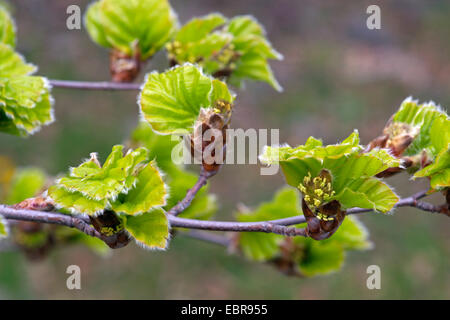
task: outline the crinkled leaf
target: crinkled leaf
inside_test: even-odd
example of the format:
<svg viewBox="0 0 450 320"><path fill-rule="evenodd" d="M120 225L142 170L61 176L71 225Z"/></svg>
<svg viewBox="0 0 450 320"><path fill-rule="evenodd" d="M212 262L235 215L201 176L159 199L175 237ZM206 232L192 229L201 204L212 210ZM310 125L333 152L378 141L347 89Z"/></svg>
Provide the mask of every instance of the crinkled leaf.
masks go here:
<svg viewBox="0 0 450 320"><path fill-rule="evenodd" d="M234 35L233 44L236 51L240 53L240 57L236 62L236 67L231 75L230 82L240 86L243 80L247 78L259 81L263 81L268 83L278 91L282 91L282 88L275 78L268 62L268 59L274 59L281 60L283 56L275 50L267 39L262 26L252 16L239 16L230 20L226 30Z"/></svg>
<svg viewBox="0 0 450 320"><path fill-rule="evenodd" d="M123 146L116 145L102 167L97 166L94 159L88 160L77 168L72 169L69 175L60 179L58 185L70 191L76 191L91 199L98 200L111 199L115 198L122 192L126 193L134 184L138 180L136 176L138 172L140 164L148 158L148 151L144 148L140 148L123 155Z"/></svg>
<svg viewBox="0 0 450 320"><path fill-rule="evenodd" d="M282 59L282 57L270 44L261 25L252 16L239 16L229 20L218 14L211 14L206 16L193 19L181 28L175 37L175 41L167 46L169 53L169 58L179 63L189 62L194 63L199 63L207 73L219 76L230 74L230 83L240 86L245 79L249 79L266 82L273 86L276 90L281 91L281 87L276 80L268 63L268 59Z"/></svg>
<svg viewBox="0 0 450 320"><path fill-rule="evenodd" d="M28 198L36 196L39 191L41 191L44 186L46 179L46 175L42 170L38 169L30 168L26 168L28 169L23 169L17 172L14 177L11 185L9 189L8 197L6 199L5 204L15 204L20 202Z"/></svg>
<svg viewBox="0 0 450 320"><path fill-rule="evenodd" d="M4 8L0 6L0 43L6 44L12 46L10 47L15 47L15 41L16 43L15 34L15 25L13 20L8 11Z"/></svg>
<svg viewBox="0 0 450 320"><path fill-rule="evenodd" d="M299 186L307 175L314 177L318 175L322 169L330 170L332 177L332 188L336 195L334 199L339 200L344 207L349 208L355 206L372 209L384 212L389 211L398 200L394 192L385 184L373 176L391 167L396 167L400 166L400 161L392 156L386 150L375 149L367 153L360 153L359 137L356 131L340 144L323 146L321 141L310 137L305 144L295 148L287 147L266 147L259 159L264 163L270 164L279 163L286 178L287 183L295 187Z"/></svg>
<svg viewBox="0 0 450 320"><path fill-rule="evenodd" d="M21 107L34 108L41 99L44 94L48 93L48 84L45 78L40 77L36 76L17 76L6 80L5 79L3 89L1 95L2 100L6 101L12 104L15 104Z"/></svg>
<svg viewBox="0 0 450 320"><path fill-rule="evenodd" d="M117 49L129 55L135 54L135 45L139 49L142 59L145 60L151 56L163 46L172 36L177 27L178 22L176 16L167 0L101 0L92 4L88 9L85 18L86 27L91 38L99 45Z"/></svg>
<svg viewBox="0 0 450 320"><path fill-rule="evenodd" d="M202 65L209 74L219 69L220 63L216 56L221 53L222 49L232 42L232 35L228 33L217 30L213 31L226 22L226 18L219 14L211 14L206 16L192 19L179 30L175 37L174 42L167 45L169 53L169 58L179 63L188 62L194 63L196 62Z"/></svg>
<svg viewBox="0 0 450 320"><path fill-rule="evenodd" d="M71 211L91 215L102 212L105 208L113 210L119 213L126 213L130 215L142 213L165 204L166 190L162 177L154 162L148 163L148 150L144 148L131 149L123 156L123 146L115 146L102 167L98 161L95 154L91 154L91 158L72 170L68 176L59 179L56 186L51 187L48 192L49 197L54 200L58 206Z"/></svg>
<svg viewBox="0 0 450 320"><path fill-rule="evenodd" d="M137 177L137 182L135 187L130 190L127 194L121 194L111 205L112 210L118 213L124 213L130 215L134 215L146 212L155 207L164 206L166 203L166 188L161 175L154 162L146 165L145 168L141 169Z"/></svg>
<svg viewBox="0 0 450 320"><path fill-rule="evenodd" d="M49 94L47 93L42 96L40 101L36 103L35 108L28 108L13 104L6 104L2 106L0 102L0 112L3 116L0 115L0 131L16 135L25 136L32 134L39 130L43 125L47 125L54 122L52 106L52 100Z"/></svg>
<svg viewBox="0 0 450 320"><path fill-rule="evenodd" d="M37 131L44 125L48 125L54 121L52 106L53 101L49 93L49 87L45 78L33 76L20 76L14 78L8 79L4 82L4 86L0 93L0 112L4 115L0 121L0 131L22 136L26 136Z"/></svg>
<svg viewBox="0 0 450 320"><path fill-rule="evenodd" d="M156 132L163 134L184 134L190 132L194 124L200 113L200 108L211 108L215 102L211 99L221 99L231 102L232 94L227 90L225 86L215 82L209 77L205 75L195 66L190 64L186 64L182 66L174 68L164 73L150 73L140 94L139 104L144 118L148 121Z"/></svg>
<svg viewBox="0 0 450 320"><path fill-rule="evenodd" d="M89 199L79 192L76 191L72 192L65 189L57 186L53 186L48 189L48 196L55 202L57 207L69 210L72 213L81 213L89 215L95 215L100 213L104 210L107 205L107 199L99 200Z"/></svg>
<svg viewBox="0 0 450 320"><path fill-rule="evenodd" d="M384 213L390 211L397 202L398 202L399 198L391 188L380 180L373 178L368 178L347 180L345 187L332 198L339 201L344 208L349 208L356 207L372 209L376 211L380 211Z"/></svg>
<svg viewBox="0 0 450 320"><path fill-rule="evenodd" d="M337 194L338 193L349 184L351 180L358 180L356 179L371 177L389 168L398 167L400 166L400 160L392 156L385 149L374 149L368 153L358 154L354 154L348 157L332 158L325 158L323 162L323 167L331 171L334 177L333 182L333 188Z"/></svg>
<svg viewBox="0 0 450 320"><path fill-rule="evenodd" d="M288 146L282 147L271 147L267 146L264 150L263 154L260 157L261 162L268 164L272 164L291 159L292 158L306 158L310 157L321 161L325 158L339 158L353 154L361 150L361 146L359 144L359 134L356 129L350 136L345 139L342 143L338 144L324 146L321 140L316 139L313 137L308 138L305 144L294 148Z"/></svg>
<svg viewBox="0 0 450 320"><path fill-rule="evenodd" d="M169 238L169 225L164 210L160 209L155 209L151 211L140 215L129 216L131 215L124 216L124 225L126 230L136 239L137 243L145 248L152 249L165 249L167 246Z"/></svg>
<svg viewBox="0 0 450 320"><path fill-rule="evenodd" d="M432 163L414 174L414 178L419 177L429 177L432 189L439 189L450 185L449 145L450 143L450 120L447 114L432 102L421 104L408 97L402 104L399 110L393 117L393 122L405 123L412 127L416 133L413 141L406 151L407 155L417 155L426 152L428 160L432 160Z"/></svg>
<svg viewBox="0 0 450 320"><path fill-rule="evenodd" d="M3 43L0 43L0 78L7 78L11 77L28 75L36 71L37 69L34 65L26 63L23 57L14 51L12 47Z"/></svg>
<svg viewBox="0 0 450 320"><path fill-rule="evenodd" d="M180 28L175 37L174 40L184 43L191 42L200 41L216 28L222 25L226 22L226 18L223 15L214 13L216 14L211 14L201 17L195 18L191 20L182 27Z"/></svg>
<svg viewBox="0 0 450 320"><path fill-rule="evenodd" d="M450 126L447 114L444 112L432 102L421 104L411 98L407 98L401 105L400 109L393 117L393 123L404 123L410 125L417 133L413 141L404 154L411 155L415 155L420 153L424 150L428 151L434 158L441 150L442 147L447 145L450 141L449 136L450 138L449 128ZM433 129L434 123L439 120L439 124Z"/></svg>
<svg viewBox="0 0 450 320"><path fill-rule="evenodd" d="M266 59L260 55L254 53L251 53L241 56L237 64L236 69L232 73L230 77L230 83L238 87L243 87L243 81L248 78L257 81L261 81L269 83L275 90L281 92L283 89L276 79Z"/></svg>
<svg viewBox="0 0 450 320"><path fill-rule="evenodd" d="M450 118L443 116L439 116L441 117L436 118L431 126L430 131L431 153L436 156L445 149L448 148L448 144L450 143Z"/></svg>
<svg viewBox="0 0 450 320"><path fill-rule="evenodd" d="M26 136L35 132L43 126L53 122L52 99L50 95L48 82L45 78L34 76L28 76L37 69L32 65L27 64L21 56L15 52L10 46L0 43L0 131L16 135Z"/></svg>

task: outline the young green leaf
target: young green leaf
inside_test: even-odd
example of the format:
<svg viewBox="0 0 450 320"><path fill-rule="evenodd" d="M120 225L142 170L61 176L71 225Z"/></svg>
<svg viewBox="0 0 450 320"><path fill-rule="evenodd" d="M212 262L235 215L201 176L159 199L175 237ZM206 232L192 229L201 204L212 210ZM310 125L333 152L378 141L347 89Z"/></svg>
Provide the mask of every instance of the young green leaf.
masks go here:
<svg viewBox="0 0 450 320"><path fill-rule="evenodd" d="M152 208L164 206L166 203L166 188L155 162L152 162L148 164L138 173L136 186L129 191L128 193L119 195L119 197L115 201L111 203L111 209L118 213L124 213L129 215L133 215L149 211Z"/></svg>
<svg viewBox="0 0 450 320"><path fill-rule="evenodd" d="M173 36L178 24L177 18L168 1L166 0L100 0L90 5L85 16L85 24L88 32L93 41L102 46L116 49L130 56L139 54L142 60L146 60L157 52Z"/></svg>
<svg viewBox="0 0 450 320"><path fill-rule="evenodd" d="M237 221L244 222L265 221L285 218L300 215L302 214L299 204L298 190L290 188L284 188L276 193L272 201L261 204L256 210L249 212L240 212L237 216ZM257 261L266 261L276 256L279 252L279 245L285 237L275 234L244 232L239 235L239 241L240 247L244 255L249 259Z"/></svg>
<svg viewBox="0 0 450 320"><path fill-rule="evenodd" d="M167 246L169 238L169 224L164 210L160 209L155 209L145 213L133 216L127 215L124 216L124 224L125 228L135 239L138 244L143 247L149 249L155 249L164 250Z"/></svg>
<svg viewBox="0 0 450 320"><path fill-rule="evenodd" d="M181 28L179 29L174 38L174 40L183 43L191 43L202 40L204 38L215 29L225 23L227 19L222 15L217 13L213 13L202 17L194 18L187 23Z"/></svg>
<svg viewBox="0 0 450 320"><path fill-rule="evenodd" d="M392 117L392 121L384 130L384 134L387 135L388 141L403 140L398 138L406 136L411 140L404 153L412 164L410 171L421 170L415 173L414 178L419 177L429 177L431 181L431 185L432 189L441 189L450 185L449 181L450 173L448 159L448 147L450 143L450 120L447 114L438 106L431 102L420 104L411 98L407 98L401 105L397 113ZM393 146L395 149L395 143L391 143Z"/></svg>
<svg viewBox="0 0 450 320"><path fill-rule="evenodd" d="M28 198L36 196L38 192L42 190L44 186L46 179L46 175L42 170L33 168L27 168L21 170L16 173L14 177L7 196L5 202L7 204L15 204L20 202Z"/></svg>
<svg viewBox="0 0 450 320"><path fill-rule="evenodd" d="M325 274L339 269L343 262L345 251L350 250L365 250L371 247L367 230L361 222L354 216L348 216L336 232L331 238L321 241L317 241L310 238L299 237L291 238L278 235L258 232L244 232L239 235L239 247L244 255L249 259L257 261L276 261L281 258L292 262L295 270L306 276ZM303 215L299 205L300 201L298 191L289 187L285 187L277 192L272 200L262 204L253 211L242 212L238 214L238 221L244 222L259 221L265 221Z"/></svg>
<svg viewBox="0 0 450 320"><path fill-rule="evenodd" d="M126 194L137 181L138 165L147 159L148 151L144 148L140 148L130 152L123 156L123 146L116 145L102 167L98 166L98 161L95 154L91 154L91 158L78 167L72 169L69 175L60 179L57 184L69 191L75 191L79 192L86 197L96 200L115 199L121 192Z"/></svg>
<svg viewBox="0 0 450 320"><path fill-rule="evenodd" d="M227 89L226 85L203 74L201 70L195 66L190 64L185 65L174 68L164 73L158 73L154 72L149 74L140 94L139 103L143 118L150 123L154 131L161 134L184 134L192 132L194 124L200 114L201 108L213 108L214 104L217 100L223 100L232 103L234 98L230 91Z"/></svg>
<svg viewBox="0 0 450 320"><path fill-rule="evenodd" d="M29 75L33 73L37 70L36 66L28 63L25 60L20 54L16 53L12 47L3 43L0 43L0 79L2 79L0 82L1 83L5 82L3 78L7 78L23 76Z"/></svg>
<svg viewBox="0 0 450 320"><path fill-rule="evenodd" d="M282 56L271 46L261 25L252 16L238 16L229 20L219 14L210 14L203 17L193 19L181 28L176 35L173 42L166 45L169 59L175 64L180 64L186 62L197 63L203 67L206 72L215 76L228 78L233 85L241 86L244 80L249 79L266 82L273 86L276 90L281 91L281 87L276 80L268 63L268 59L276 59L281 60Z"/></svg>
<svg viewBox="0 0 450 320"><path fill-rule="evenodd" d="M2 43L8 45L12 47L15 47L16 38L15 33L15 24L13 20L8 11L4 8L0 6L0 43Z"/></svg>
<svg viewBox="0 0 450 320"><path fill-rule="evenodd" d="M89 215L97 215L106 209L110 209L118 213L125 213L131 215L143 213L153 208L162 206L166 204L166 189L160 173L153 162L148 163L148 150L144 148L129 151L123 156L123 146L115 146L102 167L98 161L95 154L91 154L91 158L72 170L69 175L58 180L57 184L48 189L48 196L55 202L57 206L75 213L83 213Z"/></svg>
<svg viewBox="0 0 450 320"><path fill-rule="evenodd" d="M433 163L418 171L414 174L414 178L421 177L430 177L430 184L432 189L439 189L447 187L450 187L450 143L447 148L443 148L441 152L438 154Z"/></svg>
<svg viewBox="0 0 450 320"><path fill-rule="evenodd" d="M0 215L0 240L7 237L9 234L9 230L8 225L6 219L2 218L4 217Z"/></svg>
<svg viewBox="0 0 450 320"><path fill-rule="evenodd" d="M295 187L299 187L303 194L309 193L306 187L312 179L316 179L320 172L324 169L330 172L332 178L330 190L326 191L327 185L323 185L321 190L308 190L319 195L316 199L311 199L311 203L317 202L316 206L321 205L323 201L337 200L346 208L357 206L364 208L368 208L383 212L390 211L399 198L384 182L373 177L388 168L400 166L400 161L392 156L385 150L375 149L367 153L359 152L362 148L359 144L359 137L356 131L339 144L323 146L321 141L311 137L305 144L295 148L287 147L266 147L260 158L261 162L268 164L279 163L286 178L287 183Z"/></svg>
<svg viewBox="0 0 450 320"><path fill-rule="evenodd" d="M108 203L106 199L100 200L96 200L88 198L81 193L77 191L70 191L62 187L58 186L51 186L48 190L48 195L55 203L57 208L65 209L74 214L80 213L85 214L92 216L102 213L107 206Z"/></svg>
<svg viewBox="0 0 450 320"><path fill-rule="evenodd" d="M30 76L36 69L33 65L27 64L21 56L15 52L10 46L0 43L0 131L17 135L26 136L35 132L43 126L54 121L52 107L53 101L50 95L50 87L46 78L35 76Z"/></svg>
<svg viewBox="0 0 450 320"><path fill-rule="evenodd" d="M424 149L433 157L437 155L441 150L442 147L450 142L449 138L450 134L447 114L432 102L421 104L410 97L404 100L397 113L393 115L391 127L391 135L402 133L406 130L414 139L405 152L405 154L410 156L420 154ZM439 135L435 136L432 142L432 137L436 133L435 129L432 136L432 134L431 130L435 121L443 121L447 131L442 131ZM436 138L441 140L440 147L433 144L437 142ZM399 128L399 124L403 124L403 127ZM441 139L447 139L446 142Z"/></svg>
<svg viewBox="0 0 450 320"><path fill-rule="evenodd" d="M309 277L317 275L322 275L337 271L342 267L345 256L345 252L342 246L335 242L325 243L314 241L308 241L304 249L305 251L305 258L298 262L298 267L301 274Z"/></svg>

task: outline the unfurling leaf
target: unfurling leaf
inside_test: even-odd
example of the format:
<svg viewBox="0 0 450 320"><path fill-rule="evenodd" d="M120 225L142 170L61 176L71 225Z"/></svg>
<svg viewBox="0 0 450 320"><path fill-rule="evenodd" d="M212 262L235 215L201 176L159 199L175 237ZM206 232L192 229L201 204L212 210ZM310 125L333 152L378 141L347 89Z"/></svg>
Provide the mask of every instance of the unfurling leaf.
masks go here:
<svg viewBox="0 0 450 320"><path fill-rule="evenodd" d="M183 134L192 133L194 124L200 114L202 109L213 109L217 101L225 101L231 104L234 98L231 92L227 89L226 85L203 74L201 70L195 66L190 64L186 64L163 73L158 73L154 72L148 75L147 79L140 94L139 103L143 117L152 127L155 132L162 134Z"/></svg>
<svg viewBox="0 0 450 320"><path fill-rule="evenodd" d="M414 177L429 177L431 182L431 190L439 190L450 186L450 172L448 160L448 150L450 142L450 120L446 112L432 102L420 104L415 100L410 97L403 101L399 109L393 116L386 126L383 131L383 135L372 141L370 147L384 147L390 149L392 154L402 159L411 173L415 172Z"/></svg>
<svg viewBox="0 0 450 320"><path fill-rule="evenodd" d="M268 164L279 163L286 178L287 183L300 189L304 195L305 200L313 211L328 202L336 200L346 209L356 206L384 212L390 211L398 200L397 195L384 182L374 177L379 173L389 168L401 166L400 160L390 155L385 149L375 149L366 153L361 153L362 148L359 144L359 136L356 131L340 144L323 146L321 141L311 137L305 144L295 148L287 147L266 147L260 158L261 162ZM324 169L332 176L326 181L322 181L319 176ZM310 185L311 181L318 182Z"/></svg>
<svg viewBox="0 0 450 320"><path fill-rule="evenodd" d="M154 162L147 165L138 173L136 186L127 193L122 193L117 199L117 200L111 203L111 209L116 212L123 213L130 215L134 215L139 213L146 212L153 208L162 206L166 204L166 188L159 171Z"/></svg>
<svg viewBox="0 0 450 320"><path fill-rule="evenodd" d="M218 78L226 78L234 85L241 86L244 80L248 79L267 82L278 91L283 90L275 78L267 60L272 59L282 60L282 56L271 46L261 25L252 16L238 16L230 20L219 14L210 14L203 17L192 19L179 30L172 42L166 45L169 59L174 65L187 62L196 63L203 67L206 72Z"/></svg>
<svg viewBox="0 0 450 320"><path fill-rule="evenodd" d="M2 43L8 45L12 47L15 47L16 38L15 33L15 25L13 20L9 13L6 9L1 6L0 7L0 43Z"/></svg>
<svg viewBox="0 0 450 320"><path fill-rule="evenodd" d="M159 172L154 162L149 162L147 149L141 148L129 151L123 156L123 146L118 145L113 147L112 151L102 167L98 161L95 154L91 154L91 158L72 170L69 175L58 180L56 185L51 187L48 191L49 197L59 206L70 211L92 215L99 214L105 209L110 209L118 213L135 214L146 212L153 208L165 205L166 188Z"/></svg>
<svg viewBox="0 0 450 320"><path fill-rule="evenodd" d="M139 55L142 60L146 60L157 52L166 42L170 40L178 25L177 18L170 5L167 0L100 0L90 5L86 13L85 20L85 24L88 32L93 41L102 46L115 49L129 56Z"/></svg>
<svg viewBox="0 0 450 320"><path fill-rule="evenodd" d="M169 238L169 227L167 218L163 209L154 209L150 211L139 215L132 216L128 215L124 215L124 224L125 228L135 239L138 244L145 248L152 249L166 249Z"/></svg>
<svg viewBox="0 0 450 320"><path fill-rule="evenodd" d="M52 107L53 101L50 95L50 87L46 78L30 75L36 71L36 66L26 63L22 57L18 54L8 45L0 43L0 131L16 135L26 136L35 132L43 126L53 122L53 112Z"/></svg>
<svg viewBox="0 0 450 320"><path fill-rule="evenodd" d="M446 113L432 102L421 104L409 98L402 103L398 112L392 117L392 122L386 131L390 132L390 137L393 138L401 134L409 133L413 138L411 143L405 151L405 155L412 156L420 154L423 150L427 152L432 159L441 151L442 147L446 147L450 140L450 121ZM433 126L436 121L440 121L441 125L438 130L434 129L431 133Z"/></svg>
<svg viewBox="0 0 450 320"><path fill-rule="evenodd" d="M441 152L437 155L433 163L427 166L421 170L415 173L414 178L419 177L430 177L430 184L432 189L438 189L446 188L450 187L450 143L447 148L443 148Z"/></svg>
<svg viewBox="0 0 450 320"><path fill-rule="evenodd" d="M238 238L238 244L241 251L248 259L274 263L281 271L291 274L310 276L329 273L338 270L342 265L346 250L363 250L371 247L367 230L355 216L348 216L331 238L317 242L310 238L299 237L291 238L278 235L259 232L242 232ZM261 204L256 210L247 209L237 215L240 222L267 221L303 215L300 205L299 192L293 188L285 187L276 193L272 201Z"/></svg>
<svg viewBox="0 0 450 320"><path fill-rule="evenodd" d="M392 117L384 129L383 134L375 139L369 144L369 148L379 147L389 149L393 155L402 159L406 168L411 173L422 169L434 163L435 159L447 149L450 142L450 120L447 114L438 106L431 102L421 104L409 97L403 101L399 109ZM446 173L441 164L439 167L439 172L430 169L429 173L423 171L413 177L423 177L427 176L433 180L434 173L440 175L432 182L432 189L448 186L445 182L445 177ZM388 176L400 170L387 170L383 176Z"/></svg>

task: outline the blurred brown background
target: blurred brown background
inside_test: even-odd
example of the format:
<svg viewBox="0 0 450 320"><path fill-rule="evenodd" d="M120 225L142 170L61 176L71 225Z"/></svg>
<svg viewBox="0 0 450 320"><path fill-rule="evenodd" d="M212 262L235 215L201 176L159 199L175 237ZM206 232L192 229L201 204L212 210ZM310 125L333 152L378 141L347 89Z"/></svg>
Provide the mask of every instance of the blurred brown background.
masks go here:
<svg viewBox="0 0 450 320"><path fill-rule="evenodd" d="M233 121L234 128L279 128L281 141L294 145L302 143L311 135L322 138L327 143L334 143L346 137L355 128L359 129L363 144L376 136L404 98L410 95L423 101L434 100L445 108L450 105L450 1L431 1L366 1L232 0L225 1L197 0L170 0L182 23L195 16L217 11L229 17L240 14L252 14L265 25L271 42L285 57L284 61L272 63L275 74L285 91L279 94L263 83L248 83L245 90L239 90ZM181 237L175 239L167 252L147 252L133 245L114 252L110 258L101 258L82 247L64 248L53 253L43 262L29 263L18 253L0 253L0 298L78 299L82 298L151 299L185 298L240 299L391 298L450 299L450 238L448 218L402 207L391 217L368 213L361 218L369 229L376 248L366 252L351 252L342 271L329 276L306 279L284 277L269 266L249 262L237 256L229 255L220 247ZM11 157L19 166L40 166L50 174L57 174L78 163L91 152L98 151L103 161L113 145L124 141L139 120L135 92L89 92L54 88L53 92L57 122L26 139L0 134L1 154ZM39 67L39 74L52 79L81 80L105 80L109 78L107 51L91 42L84 29L72 31L66 29L66 7L77 3L84 11L89 1L61 0L11 1L18 28L18 50ZM281 176L259 176L259 166L225 166L220 174L211 180L212 192L216 193L221 203L217 218L232 219L236 204L240 202L251 206L267 200L284 183ZM427 183L419 181L411 183L404 174L389 181L403 197L426 187ZM66 287L66 266L76 264L82 268L82 291L69 291ZM366 267L372 264L380 265L382 272L382 290L366 289ZM381 30L368 30L366 26L366 9L371 3L381 6ZM163 70L168 66L163 51L146 65L146 71Z"/></svg>

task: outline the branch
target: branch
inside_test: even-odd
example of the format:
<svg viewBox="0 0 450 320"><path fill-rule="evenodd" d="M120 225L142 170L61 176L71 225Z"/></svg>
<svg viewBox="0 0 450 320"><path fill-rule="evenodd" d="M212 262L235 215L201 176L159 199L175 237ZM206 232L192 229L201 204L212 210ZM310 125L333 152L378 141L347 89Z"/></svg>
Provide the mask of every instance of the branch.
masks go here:
<svg viewBox="0 0 450 320"><path fill-rule="evenodd" d="M196 195L204 185L206 185L208 179L213 176L217 173L217 171L207 172L202 166L198 180L194 186L187 192L185 198L182 200L168 211L168 215L178 216L178 215L188 208Z"/></svg>
<svg viewBox="0 0 450 320"><path fill-rule="evenodd" d="M178 217L173 214L168 214L167 216L171 226L179 228L216 231L245 232L261 232L278 234L286 236L307 236L304 228L289 227L291 225L300 224L305 222L304 216L299 216L275 220L256 222L211 221L198 220L182 218ZM75 228L91 236L96 237L108 243L108 238L102 235L98 232L89 224L89 220L82 216L71 216L56 212L36 211L32 210L16 209L4 205L0 205L0 215L10 220L18 220L54 224ZM424 191L400 200L394 207L414 207L429 212L446 214L448 217L448 210L446 206L438 206L417 200L427 195ZM185 199L179 203L179 208L187 208L183 204L190 203L198 190L206 183L206 180L210 175L202 173L194 188L191 189ZM203 240L223 245L229 244L229 240L225 238L203 233L191 231L188 235ZM373 211L369 209L353 208L348 210L346 214L356 214ZM178 213L182 211L173 210Z"/></svg>
<svg viewBox="0 0 450 320"><path fill-rule="evenodd" d="M244 232L257 232L274 233L287 236L305 236L305 230L279 225L268 222L251 222L247 223L214 221L205 221L192 219L180 218L172 215L168 215L168 219L172 227L206 230ZM104 241L107 239L81 218L54 212L38 211L11 208L0 204L0 214L7 219L14 220L31 221L33 222L55 224L75 228L91 236L94 236Z"/></svg>
<svg viewBox="0 0 450 320"><path fill-rule="evenodd" d="M284 226L267 221L255 222L243 222L221 221L217 221L199 220L182 218L168 215L169 222L172 227L177 227L181 228L205 230L218 231L245 232L258 232L273 233L288 236L306 236L305 230L299 228Z"/></svg>
<svg viewBox="0 0 450 320"><path fill-rule="evenodd" d="M95 82L77 81L55 80L50 79L49 84L53 87L72 89L95 90L109 90L107 91L116 90L138 90L141 88L141 84L135 83L130 83L108 82Z"/></svg>
<svg viewBox="0 0 450 320"><path fill-rule="evenodd" d="M90 236L98 238L104 241L106 240L106 237L101 234L97 231L84 220L79 217L67 215L59 213L52 212L38 211L22 209L14 209L10 207L4 205L0 205L0 214L7 219L14 220L27 221L60 225L78 229L80 231Z"/></svg>

